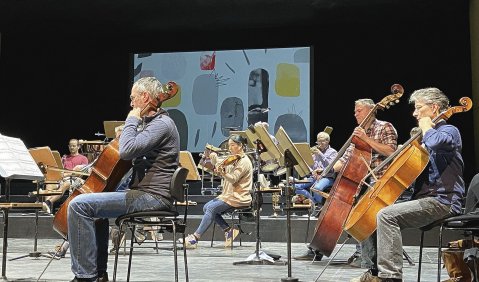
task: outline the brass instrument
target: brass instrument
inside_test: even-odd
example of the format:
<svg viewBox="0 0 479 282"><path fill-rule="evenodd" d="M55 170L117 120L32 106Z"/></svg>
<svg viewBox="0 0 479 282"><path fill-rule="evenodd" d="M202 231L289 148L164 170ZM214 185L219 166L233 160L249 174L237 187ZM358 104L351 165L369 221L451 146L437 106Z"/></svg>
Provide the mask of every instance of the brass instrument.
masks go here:
<svg viewBox="0 0 479 282"><path fill-rule="evenodd" d="M280 193L273 193L272 196L272 206L273 214L269 217L278 217L278 211L282 210L281 209L280 204L280 197L281 197Z"/></svg>
<svg viewBox="0 0 479 282"><path fill-rule="evenodd" d="M311 147L310 148L311 154L313 154L317 153L320 149L319 150L319 145L315 145Z"/></svg>

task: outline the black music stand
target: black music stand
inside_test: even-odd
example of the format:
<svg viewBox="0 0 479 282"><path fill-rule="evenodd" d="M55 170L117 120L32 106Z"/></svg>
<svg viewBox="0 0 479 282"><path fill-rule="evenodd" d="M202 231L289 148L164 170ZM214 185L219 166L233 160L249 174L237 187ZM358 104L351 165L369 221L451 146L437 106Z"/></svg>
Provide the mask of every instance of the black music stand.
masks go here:
<svg viewBox="0 0 479 282"><path fill-rule="evenodd" d="M310 173L311 169L301 156L298 150L293 143L290 138L282 127L280 127L276 135L279 142L280 146L284 151L284 164L286 168L286 173L287 185L285 185L286 208L287 220L287 237L288 269L288 277L280 279L283 281L298 281L298 278L292 277L291 260L291 210L293 210L291 203L290 191L292 188L289 183L289 179L292 174L292 168L294 168L299 176L303 177Z"/></svg>
<svg viewBox="0 0 479 282"><path fill-rule="evenodd" d="M13 208L41 208L41 204L23 203L9 203L10 199L10 186L11 180L17 179L42 181L44 177L42 173L22 141L18 138L9 137L0 135L0 177L5 178L5 199L7 203L0 204L0 207L3 213L4 219L3 250L1 280L8 281L6 274L6 262L8 242L8 234L9 210ZM34 247L36 249L36 243Z"/></svg>
<svg viewBox="0 0 479 282"><path fill-rule="evenodd" d="M260 189L259 182L255 182L253 186L254 204L256 208L256 244L255 253L251 255L244 261L233 262L233 265L239 265L243 264L254 265L284 265L284 261L275 261L274 258L269 255L265 252L259 250L261 242L259 229L260 227L260 197L262 197ZM246 132L247 137L256 147L255 151L257 164L256 168L259 175L260 165L261 156L268 152L279 155L280 152L265 129L261 124L256 126L250 126ZM264 143L271 144L268 150Z"/></svg>

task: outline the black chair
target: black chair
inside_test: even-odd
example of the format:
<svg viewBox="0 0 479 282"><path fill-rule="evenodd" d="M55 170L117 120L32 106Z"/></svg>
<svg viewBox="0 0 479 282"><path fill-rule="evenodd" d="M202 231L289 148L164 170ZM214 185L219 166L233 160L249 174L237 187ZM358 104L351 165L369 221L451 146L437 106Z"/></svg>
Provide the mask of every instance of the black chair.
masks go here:
<svg viewBox="0 0 479 282"><path fill-rule="evenodd" d="M239 230L239 238L240 246L242 246L242 242L241 238L242 234L251 235L251 232L245 233L247 232L244 232L241 226L242 221L242 217L254 217L252 207L250 206L251 207L238 208L234 209L231 213L231 227ZM210 246L213 247L213 244L216 226L216 222L213 223L213 224L211 240ZM233 238L231 238L232 242L231 240L230 248L233 249ZM237 219L235 222L235 218Z"/></svg>
<svg viewBox="0 0 479 282"><path fill-rule="evenodd" d="M169 232L173 233L173 246L175 270L175 281L178 281L177 243L176 233L181 233L183 240L183 247L186 281L189 281L187 262L187 256L185 242L185 233L187 220L188 202L188 186L185 182L188 173L188 169L179 166L174 173L171 180L170 187L171 194L175 201L175 210L171 211L143 211L126 214L119 217L114 221L123 235L127 227L131 232L127 279L127 281L130 281L131 264L132 258L134 239L134 232L137 225L156 227ZM113 281L116 281L119 247L118 243L114 246L116 250L114 266ZM179 217L178 207L183 205L186 202L183 217Z"/></svg>
<svg viewBox="0 0 479 282"><path fill-rule="evenodd" d="M438 250L437 281L440 282L441 276L442 252L442 248L443 230L452 230L463 231L465 237L469 237L479 236L479 207L478 203L479 187L479 174L476 174L469 186L467 192L465 209L462 215L454 216L439 220L421 228L420 250L419 255L418 277L417 281L420 282L421 273L422 257L424 233L432 229L437 226L439 226Z"/></svg>

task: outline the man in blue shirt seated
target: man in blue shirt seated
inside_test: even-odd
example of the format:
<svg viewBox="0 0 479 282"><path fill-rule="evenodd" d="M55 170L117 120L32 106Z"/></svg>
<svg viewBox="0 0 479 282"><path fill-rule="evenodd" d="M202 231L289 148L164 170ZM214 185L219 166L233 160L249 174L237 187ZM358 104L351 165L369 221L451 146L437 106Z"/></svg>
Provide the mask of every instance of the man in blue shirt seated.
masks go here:
<svg viewBox="0 0 479 282"><path fill-rule="evenodd" d="M376 267L350 281L402 281L403 253L401 230L411 228L420 228L438 220L461 213L465 191L463 176L464 163L461 155L462 143L460 132L455 126L447 124L443 119L433 123L434 119L449 108L449 100L442 91L436 88L426 88L415 91L411 96L409 102L414 104L413 116L417 119L418 125L422 132L422 144L429 154L429 161L427 166L415 181L414 190L411 200L394 204L384 208L377 213L377 231L366 240L371 240L373 236L377 236L377 251Z"/></svg>

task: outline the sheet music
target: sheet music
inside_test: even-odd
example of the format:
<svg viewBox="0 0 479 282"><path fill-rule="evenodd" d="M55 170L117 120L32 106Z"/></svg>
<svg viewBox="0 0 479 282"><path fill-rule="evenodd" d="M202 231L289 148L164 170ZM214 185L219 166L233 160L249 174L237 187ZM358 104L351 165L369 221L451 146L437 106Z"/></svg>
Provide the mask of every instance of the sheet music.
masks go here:
<svg viewBox="0 0 479 282"><path fill-rule="evenodd" d="M0 176L5 178L20 179L25 179L40 180L44 178L43 174L33 159L25 145L21 139L0 135Z"/></svg>

